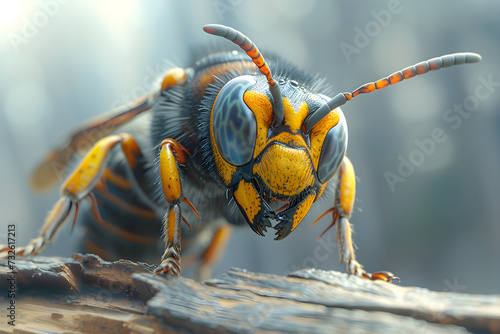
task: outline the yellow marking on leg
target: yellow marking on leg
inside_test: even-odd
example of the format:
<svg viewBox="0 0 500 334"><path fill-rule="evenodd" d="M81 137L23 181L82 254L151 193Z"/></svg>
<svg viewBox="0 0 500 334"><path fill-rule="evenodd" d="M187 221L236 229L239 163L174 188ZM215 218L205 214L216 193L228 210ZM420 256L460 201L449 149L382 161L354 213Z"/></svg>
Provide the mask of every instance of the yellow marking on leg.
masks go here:
<svg viewBox="0 0 500 334"><path fill-rule="evenodd" d="M173 208L169 209L166 221L167 229L167 237L168 241L172 242L175 238L176 228L176 217L174 209Z"/></svg>
<svg viewBox="0 0 500 334"><path fill-rule="evenodd" d="M173 202L181 198L181 188L180 177L177 166L176 160L173 152L168 144L161 146L160 159L160 167L161 181L163 192L167 201L169 202Z"/></svg>
<svg viewBox="0 0 500 334"><path fill-rule="evenodd" d="M175 276L179 275L181 269L180 265L181 259L180 255L181 245L181 218L182 216L181 209L178 203L170 204L163 220L163 231L165 246L165 251L162 257L160 266L155 270L156 274L171 274Z"/></svg>
<svg viewBox="0 0 500 334"><path fill-rule="evenodd" d="M89 191L95 184L98 180L103 169L107 157L112 148L113 148L120 142L129 164L132 169L136 167L136 156L141 155L140 150L134 139L129 134L121 134L106 137L98 141L87 154L69 177L65 181L62 186L62 190L63 194L67 195L74 200L81 200L81 195Z"/></svg>
<svg viewBox="0 0 500 334"><path fill-rule="evenodd" d="M57 184L60 180L75 153L85 154L83 149L89 147L101 139L109 135L121 125L128 122L143 112L151 108L154 100L153 96L147 95L138 99L130 105L119 107L103 115L98 116L90 120L85 124L79 127L68 136L65 142L69 144L60 146L50 152L46 157L36 168L32 173L30 182L32 187L38 191L44 191L48 190Z"/></svg>
<svg viewBox="0 0 500 334"><path fill-rule="evenodd" d="M122 148L128 163L131 169L135 169L137 165L137 158L141 153L139 146L131 135L124 133L119 135L122 139Z"/></svg>
<svg viewBox="0 0 500 334"><path fill-rule="evenodd" d="M340 172L339 176L340 180L339 188L340 196L340 204L341 208L347 217L350 217L351 213L352 213L355 199L356 187L356 183L354 169L352 164L347 157L344 157L343 161L340 168Z"/></svg>
<svg viewBox="0 0 500 334"><path fill-rule="evenodd" d="M181 227L183 219L180 203L183 199L180 176L177 163L184 163L186 158L184 153L190 154L182 145L173 139L169 138L162 141L160 145L160 156L159 160L160 178L165 199L168 205L168 209L163 220L163 226L165 246L165 251L162 257L162 261L156 272L158 274L171 274L176 276L180 273ZM199 216L191 202L186 199L185 201L192 209Z"/></svg>
<svg viewBox="0 0 500 334"><path fill-rule="evenodd" d="M131 204L125 202L107 191L105 182L102 180L107 180L124 188L131 188L131 183L126 179L120 176L113 174L109 169L105 167L106 161L110 151L118 144L120 144L131 170L137 166L137 157L141 155L140 149L133 137L128 134L120 134L106 137L98 141L87 154L69 177L65 181L62 186L62 194L68 196L73 202L77 203L90 194L93 189L99 190L103 197L123 209L136 215L152 219L157 219L157 214L151 210L139 208Z"/></svg>

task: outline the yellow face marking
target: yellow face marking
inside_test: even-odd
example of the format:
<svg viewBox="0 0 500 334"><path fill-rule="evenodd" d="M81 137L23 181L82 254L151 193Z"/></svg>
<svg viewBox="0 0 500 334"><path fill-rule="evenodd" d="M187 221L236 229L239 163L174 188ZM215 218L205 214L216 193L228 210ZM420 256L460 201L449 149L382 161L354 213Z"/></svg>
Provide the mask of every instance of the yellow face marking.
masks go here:
<svg viewBox="0 0 500 334"><path fill-rule="evenodd" d="M338 113L335 109L327 115L319 122L312 128L310 136L311 140L311 158L313 162L315 170L317 170L322 147L326 136L329 130L338 124L340 117Z"/></svg>
<svg viewBox="0 0 500 334"><path fill-rule="evenodd" d="M261 199L259 195L256 191L252 184L244 181L245 180L240 180L237 190L234 193L234 197L238 203L244 210L249 221L253 224L254 219L257 214L261 208Z"/></svg>
<svg viewBox="0 0 500 334"><path fill-rule="evenodd" d="M310 157L311 151L300 133L302 125L309 112L307 103L303 102L296 111L288 98L283 98L284 112L284 124L289 130L280 133L273 137L267 138L273 115L271 103L266 95L252 91L247 91L244 95L244 101L255 114L257 122L257 136L254 154L254 159L258 156L267 148L260 161L253 166L253 173L259 175L268 187L277 194L288 196L298 194L308 186L314 186L315 180L313 173L313 165ZM298 149L270 143L277 142L290 146L300 147L304 149Z"/></svg>
<svg viewBox="0 0 500 334"><path fill-rule="evenodd" d="M291 231L293 231L304 218L307 214L308 213L310 208L315 200L315 194L310 194L306 199L306 200L299 205L294 215L293 219L293 223Z"/></svg>
<svg viewBox="0 0 500 334"><path fill-rule="evenodd" d="M262 152L267 145L273 141L277 141L288 145L304 147L309 150L302 136L299 135L301 126L309 111L306 102L302 103L297 111L294 110L288 98L283 98L284 110L284 124L287 125L292 133L282 132L274 137L268 138L268 131L271 125L273 114L273 107L267 96L264 94L253 91L247 91L244 95L244 101L255 115L257 123L257 135L254 153L254 159Z"/></svg>
<svg viewBox="0 0 500 334"><path fill-rule="evenodd" d="M253 166L253 173L260 176L263 181L269 188L273 192L280 195L290 196L300 193L305 187L314 185L315 178L312 173L313 167L307 151L305 150L292 148L277 144L272 144L264 153L260 161Z"/></svg>
<svg viewBox="0 0 500 334"><path fill-rule="evenodd" d="M309 112L306 102L302 102L296 111L288 98L283 98L284 112L284 123L290 131L283 131L272 137L268 138L269 131L273 116L273 105L265 94L253 91L246 91L243 97L244 101L255 115L257 124L257 134L253 157L257 158L267 148L266 152L260 161L253 166L253 173L259 175L268 187L277 194L288 196L298 194L308 186L313 186L316 181L312 171L317 169L322 145L328 131L338 123L340 119L338 112L334 110L312 128L311 135L311 147L308 146L301 134L301 127ZM228 186L231 182L232 176L238 168L226 162L217 150L214 139L212 117L210 126L212 146L214 150L214 157L219 174ZM278 145L270 144L273 142L283 143L288 146L302 147L304 149L299 149ZM319 198L326 187L322 187L319 194L314 198Z"/></svg>
<svg viewBox="0 0 500 334"><path fill-rule="evenodd" d="M243 100L252 111L255 115L256 120L257 124L257 131L256 142L254 152L254 159L259 155L266 145L266 142L269 128L271 125L273 115L272 110L272 105L266 95L253 91L248 91L244 93Z"/></svg>
<svg viewBox="0 0 500 334"><path fill-rule="evenodd" d="M315 201L319 199L321 197L325 190L328 184L329 183L323 183L320 187L319 191L316 196L315 199Z"/></svg>
<svg viewBox="0 0 500 334"><path fill-rule="evenodd" d="M287 132L283 132L269 139L266 143L266 145L268 145L272 142L278 142L291 146L295 146L304 148L309 154L310 150L306 143L304 139L301 135L294 135Z"/></svg>
<svg viewBox="0 0 500 334"><path fill-rule="evenodd" d="M309 110L306 102L302 102L298 110L294 110L288 98L283 98L284 112L284 124L288 125L293 134L299 133L301 127L303 123L309 112Z"/></svg>

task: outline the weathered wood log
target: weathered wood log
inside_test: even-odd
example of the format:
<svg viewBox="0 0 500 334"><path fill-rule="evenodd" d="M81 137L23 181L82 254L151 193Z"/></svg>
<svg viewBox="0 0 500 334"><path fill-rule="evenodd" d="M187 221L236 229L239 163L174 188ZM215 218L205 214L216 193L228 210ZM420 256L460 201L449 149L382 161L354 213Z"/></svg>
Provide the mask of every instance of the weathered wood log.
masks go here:
<svg viewBox="0 0 500 334"><path fill-rule="evenodd" d="M0 262L0 283L2 304L0 333L37 333L60 332L103 333L147 333L170 332L195 333L232 333L249 332L270 333L287 332L291 333L374 332L392 333L411 332L448 333L485 332L500 333L500 296L475 295L433 292L422 288L403 287L383 282L374 282L336 272L310 269L293 272L288 277L254 273L239 269L233 269L219 277L200 283L184 277L163 277L151 273L155 267L147 264L127 261L106 262L95 256L75 254L72 258L50 258L40 257L15 260L16 273L12 273L7 262ZM7 309L14 302L14 326L9 325L11 310ZM16 297L8 296L7 292L13 289Z"/></svg>

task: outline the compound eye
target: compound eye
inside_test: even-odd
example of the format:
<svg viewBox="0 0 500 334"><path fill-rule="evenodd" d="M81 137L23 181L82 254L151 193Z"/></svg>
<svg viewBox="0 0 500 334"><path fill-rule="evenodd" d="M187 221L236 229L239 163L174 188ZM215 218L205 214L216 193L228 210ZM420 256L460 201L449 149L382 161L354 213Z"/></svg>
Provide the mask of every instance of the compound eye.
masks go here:
<svg viewBox="0 0 500 334"><path fill-rule="evenodd" d="M320 182L325 183L336 173L345 155L347 144L348 135L347 134L347 126L345 118L342 112L338 109L340 117L339 123L330 129L325 138L322 148L318 165L318 178Z"/></svg>
<svg viewBox="0 0 500 334"><path fill-rule="evenodd" d="M255 115L245 103L243 99L243 95L247 89L255 85L256 81L252 76L245 75L234 78L224 85L217 95L213 110L213 130L215 143L219 152L224 159L229 163L236 166L241 166L251 161L253 154L256 140L257 126Z"/></svg>

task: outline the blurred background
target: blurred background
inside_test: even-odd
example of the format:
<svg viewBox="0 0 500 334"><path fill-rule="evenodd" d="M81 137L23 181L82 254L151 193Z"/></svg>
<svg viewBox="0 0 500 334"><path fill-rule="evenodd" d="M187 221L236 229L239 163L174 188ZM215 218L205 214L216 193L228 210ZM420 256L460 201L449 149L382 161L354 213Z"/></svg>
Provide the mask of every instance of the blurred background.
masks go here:
<svg viewBox="0 0 500 334"><path fill-rule="evenodd" d="M359 97L343 107L349 126L349 155L358 177L355 211L351 219L354 226L358 259L368 271L391 270L402 278L402 285L416 285L434 290L473 293L500 293L500 114L500 21L500 3L494 0L477 2L455 1L453 5L402 0L360 2L330 1L253 1L231 0L189 1L80 1L76 0L2 1L0 10L0 243L6 243L7 224L17 224L16 244L22 246L35 236L47 211L57 199L58 191L45 195L32 193L27 182L30 172L49 149L74 127L89 118L139 97L152 88L157 79L170 65L188 66L192 55L199 47L213 44L216 38L202 32L203 25L214 22L229 25L248 35L266 55L266 50L276 52L304 69L321 75L338 91L351 91L364 83L378 79L422 60L458 51L473 51L482 55L483 62L434 72L369 95ZM311 228L310 223L331 205L327 199L318 204L296 231L283 241L274 241L271 234L263 239L246 227L236 229L214 274L219 274L234 266L260 272L282 274L305 267L346 270L339 262L333 229L318 241L317 237L331 223L327 217ZM68 256L74 240L67 227L44 254Z"/></svg>

